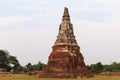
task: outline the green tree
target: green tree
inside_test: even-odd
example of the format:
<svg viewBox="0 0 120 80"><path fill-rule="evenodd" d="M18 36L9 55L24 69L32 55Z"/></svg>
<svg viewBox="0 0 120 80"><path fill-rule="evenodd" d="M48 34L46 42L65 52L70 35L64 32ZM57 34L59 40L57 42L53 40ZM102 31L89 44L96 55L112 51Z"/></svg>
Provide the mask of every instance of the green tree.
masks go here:
<svg viewBox="0 0 120 80"><path fill-rule="evenodd" d="M25 67L25 71L28 72L34 71L38 71L42 70L42 68L46 65L44 64L39 61L38 63L33 65L30 63L28 63Z"/></svg>
<svg viewBox="0 0 120 80"><path fill-rule="evenodd" d="M112 72L116 72L120 71L120 65L116 62L114 62L110 65L112 69Z"/></svg>
<svg viewBox="0 0 120 80"><path fill-rule="evenodd" d="M4 50L0 50L0 68L4 68L8 71L10 71L11 68L9 64L9 58L8 60L9 56L9 53L8 52Z"/></svg>
<svg viewBox="0 0 120 80"><path fill-rule="evenodd" d="M111 66L109 65L103 65L103 71L106 72L111 72L112 70Z"/></svg>
<svg viewBox="0 0 120 80"><path fill-rule="evenodd" d="M24 67L26 67L26 71L29 72L34 71L33 65L30 63L29 63Z"/></svg>
<svg viewBox="0 0 120 80"><path fill-rule="evenodd" d="M103 70L103 66L101 62L99 62L95 64L91 64L90 66L91 70L95 71L96 72L101 72Z"/></svg>
<svg viewBox="0 0 120 80"><path fill-rule="evenodd" d="M37 65L37 70L42 70L42 68L46 65L44 64L39 61Z"/></svg>
<svg viewBox="0 0 120 80"><path fill-rule="evenodd" d="M12 71L17 72L19 72L21 70L21 66L20 66L19 62L15 56L9 56L9 64L11 65Z"/></svg>
<svg viewBox="0 0 120 80"><path fill-rule="evenodd" d="M120 72L120 63L118 63L118 69Z"/></svg>
<svg viewBox="0 0 120 80"><path fill-rule="evenodd" d="M0 68L4 68L8 71L10 71L12 68L14 71L18 71L16 70L20 68L20 66L19 62L16 57L9 55L9 52L5 50L0 50Z"/></svg>

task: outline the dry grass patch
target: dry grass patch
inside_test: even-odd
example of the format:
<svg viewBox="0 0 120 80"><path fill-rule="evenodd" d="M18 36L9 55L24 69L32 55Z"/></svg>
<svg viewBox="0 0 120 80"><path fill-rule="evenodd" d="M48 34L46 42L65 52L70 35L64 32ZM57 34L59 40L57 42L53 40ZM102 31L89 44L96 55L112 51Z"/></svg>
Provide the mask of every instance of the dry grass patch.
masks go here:
<svg viewBox="0 0 120 80"><path fill-rule="evenodd" d="M26 74L0 74L0 80L115 80L120 80L120 76L96 76L92 78L88 78L88 79L87 78L79 79L72 79L68 78L70 79L56 78L38 78L35 76L30 76Z"/></svg>

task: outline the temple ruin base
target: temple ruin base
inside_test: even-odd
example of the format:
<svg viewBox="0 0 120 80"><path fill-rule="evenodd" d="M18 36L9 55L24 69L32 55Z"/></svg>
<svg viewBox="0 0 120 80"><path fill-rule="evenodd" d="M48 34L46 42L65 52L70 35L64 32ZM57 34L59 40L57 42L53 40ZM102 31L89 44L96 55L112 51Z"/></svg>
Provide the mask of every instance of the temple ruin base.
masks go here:
<svg viewBox="0 0 120 80"><path fill-rule="evenodd" d="M71 46L73 47L74 47L74 50L76 47L75 53L76 53L78 54L71 53L67 51L66 51L64 51L65 47L66 49L67 50L67 48L71 47L70 46L64 45L60 46L53 46L53 50L49 57L48 64L44 67L43 71L39 74L39 77L44 78L78 78L78 77L82 78L83 76L85 77L86 75L86 77L90 76L90 71L88 71L84 62L83 59L82 55L79 51L79 47L77 46ZM58 49L60 50L61 48L61 51L58 51Z"/></svg>

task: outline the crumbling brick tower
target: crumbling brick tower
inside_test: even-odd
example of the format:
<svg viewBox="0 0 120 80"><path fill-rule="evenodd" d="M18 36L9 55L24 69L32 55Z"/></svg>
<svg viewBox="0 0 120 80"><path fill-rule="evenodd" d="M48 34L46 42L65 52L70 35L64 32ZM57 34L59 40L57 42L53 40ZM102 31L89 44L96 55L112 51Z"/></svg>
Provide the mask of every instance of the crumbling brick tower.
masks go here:
<svg viewBox="0 0 120 80"><path fill-rule="evenodd" d="M47 65L45 66L42 72L39 76L40 77L46 77L57 78L55 77L62 78L72 78L84 76L87 74L87 70L88 71L84 62L84 59L80 51L80 47L79 47L75 38L73 30L73 26L70 21L70 17L69 15L68 8L65 7L63 17L62 22L59 27L59 32L56 40L55 43L52 48L52 51L49 57Z"/></svg>

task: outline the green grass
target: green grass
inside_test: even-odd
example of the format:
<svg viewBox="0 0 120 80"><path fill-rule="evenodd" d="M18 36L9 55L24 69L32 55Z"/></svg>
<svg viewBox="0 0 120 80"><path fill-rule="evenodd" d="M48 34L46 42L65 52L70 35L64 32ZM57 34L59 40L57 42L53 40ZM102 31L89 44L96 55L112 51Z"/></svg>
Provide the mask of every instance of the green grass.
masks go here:
<svg viewBox="0 0 120 80"><path fill-rule="evenodd" d="M0 74L0 80L115 80L120 80L120 76L96 76L92 78L88 78L88 79L87 78L79 79L70 79L72 78L67 79L55 78L38 78L35 76L30 76L26 74Z"/></svg>

